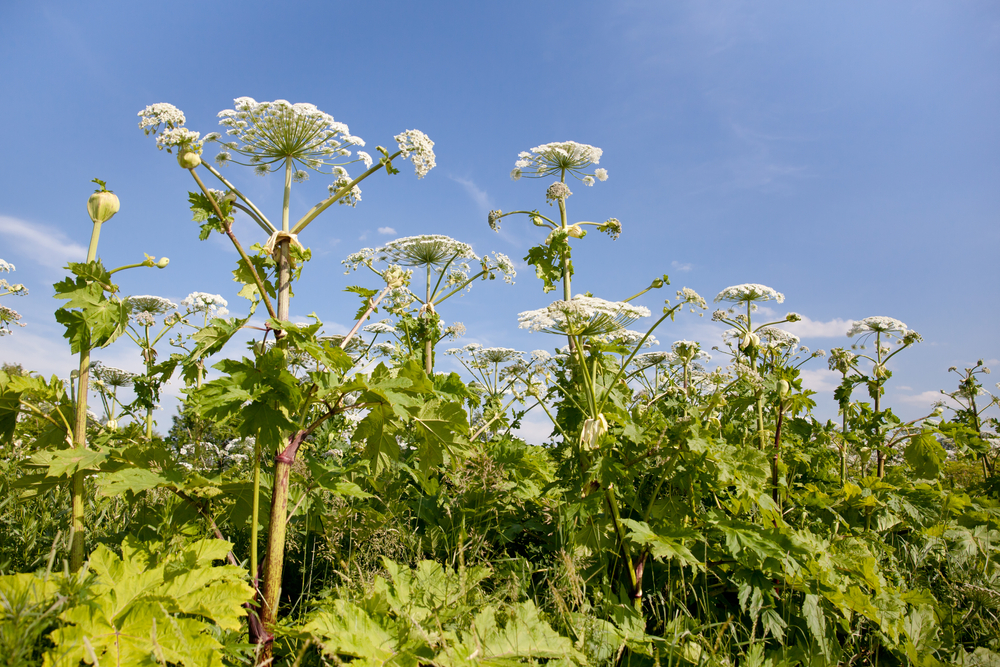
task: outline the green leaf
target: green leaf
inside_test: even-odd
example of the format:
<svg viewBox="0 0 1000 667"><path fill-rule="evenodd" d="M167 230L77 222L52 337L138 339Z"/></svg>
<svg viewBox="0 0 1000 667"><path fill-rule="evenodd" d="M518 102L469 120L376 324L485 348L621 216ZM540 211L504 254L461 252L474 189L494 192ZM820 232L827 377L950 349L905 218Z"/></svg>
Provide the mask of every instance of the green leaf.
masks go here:
<svg viewBox="0 0 1000 667"><path fill-rule="evenodd" d="M947 454L943 447L939 444L933 434L925 431L910 438L909 442L904 451L904 457L907 463L913 467L917 475L924 479L934 479L940 474L941 464L946 458Z"/></svg>
<svg viewBox="0 0 1000 667"><path fill-rule="evenodd" d="M213 566L213 561L223 558L232 545L220 540L201 540L178 552L163 554L161 544L141 544L128 537L122 546L122 558L100 544L91 555L89 570L94 577L88 584L93 596L88 603L70 608L60 616L65 625L52 632L53 647L46 656L46 664L55 667L76 667L80 662L139 667L170 663L190 667L222 667L221 645L215 638L218 629L239 630L245 611L241 605L253 598L253 591L243 580L243 571L233 566Z"/></svg>
<svg viewBox="0 0 1000 667"><path fill-rule="evenodd" d="M629 529L628 535L629 539L649 549L652 556L660 561L677 560L682 564L704 569L704 563L694 556L684 542L688 540L693 542L700 540L701 536L694 530L683 528L660 529L655 533L647 523L625 518L620 521Z"/></svg>

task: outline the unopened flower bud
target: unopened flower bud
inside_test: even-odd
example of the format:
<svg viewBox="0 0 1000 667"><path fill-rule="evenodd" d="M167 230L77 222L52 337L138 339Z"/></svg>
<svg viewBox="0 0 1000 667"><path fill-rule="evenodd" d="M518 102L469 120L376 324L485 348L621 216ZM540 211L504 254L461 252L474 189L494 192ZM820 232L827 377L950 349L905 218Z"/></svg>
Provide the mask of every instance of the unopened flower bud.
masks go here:
<svg viewBox="0 0 1000 667"><path fill-rule="evenodd" d="M404 285L408 282L409 272L404 270L398 266L391 266L382 274L387 286L387 287L395 289Z"/></svg>
<svg viewBox="0 0 1000 667"><path fill-rule="evenodd" d="M787 380L782 379L778 381L777 387L779 396L783 398L788 396L790 390L790 386Z"/></svg>
<svg viewBox="0 0 1000 667"><path fill-rule="evenodd" d="M654 289L658 289L663 287L664 283L665 282L661 279L654 279L651 284L650 287Z"/></svg>
<svg viewBox="0 0 1000 667"><path fill-rule="evenodd" d="M96 224L105 222L115 215L120 210L120 203L118 198L111 191L107 190L104 183L95 179L95 182L100 182L101 188L95 191L89 198L87 204L88 213L92 221Z"/></svg>
<svg viewBox="0 0 1000 667"><path fill-rule="evenodd" d="M163 257L155 263L156 267L161 269L166 268L169 263L169 258Z"/></svg>
<svg viewBox="0 0 1000 667"><path fill-rule="evenodd" d="M570 237L577 238L582 238L586 235L586 231L578 224L573 224L575 225L571 225L567 228L567 232Z"/></svg>
<svg viewBox="0 0 1000 667"><path fill-rule="evenodd" d="M181 149L178 154L177 159L180 166L185 169L193 169L197 167L201 164L201 159L199 155L196 151L188 149Z"/></svg>
<svg viewBox="0 0 1000 667"><path fill-rule="evenodd" d="M533 216L532 219L532 223L536 226L543 227L541 226L546 226L546 223L541 217L537 216Z"/></svg>
<svg viewBox="0 0 1000 667"><path fill-rule="evenodd" d="M106 427L110 430L115 430L119 427L118 426L117 420L113 419L109 419L106 424Z"/></svg>

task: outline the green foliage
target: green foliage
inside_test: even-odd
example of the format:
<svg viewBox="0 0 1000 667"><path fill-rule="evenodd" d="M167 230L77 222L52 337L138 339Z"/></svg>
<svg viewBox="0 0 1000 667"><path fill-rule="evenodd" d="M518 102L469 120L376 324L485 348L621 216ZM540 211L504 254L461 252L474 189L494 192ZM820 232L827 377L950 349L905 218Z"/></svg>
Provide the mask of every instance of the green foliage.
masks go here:
<svg viewBox="0 0 1000 667"><path fill-rule="evenodd" d="M487 567L448 569L433 561L420 561L412 571L386 559L382 563L389 576L378 578L364 597L358 600L338 600L317 612L301 630L321 644L325 653L338 660L348 659L359 665L382 665L389 661L402 665L434 664L449 667L480 665L500 667L534 662L538 659L562 660L566 664L585 664L585 657L575 649L569 639L560 635L541 617L535 604L530 601L498 606L485 605L479 584L491 574Z"/></svg>
<svg viewBox="0 0 1000 667"><path fill-rule="evenodd" d="M89 600L68 608L59 615L63 625L50 634L54 646L46 654L46 664L51 666L87 664L146 665L171 664L196 666L223 665L217 629L236 631L245 612L241 605L252 597L252 591L243 580L244 572L237 567L212 565L224 557L232 545L220 540L201 540L173 553L162 554L160 544L143 544L129 538L123 543L121 557L100 545L89 560Z"/></svg>

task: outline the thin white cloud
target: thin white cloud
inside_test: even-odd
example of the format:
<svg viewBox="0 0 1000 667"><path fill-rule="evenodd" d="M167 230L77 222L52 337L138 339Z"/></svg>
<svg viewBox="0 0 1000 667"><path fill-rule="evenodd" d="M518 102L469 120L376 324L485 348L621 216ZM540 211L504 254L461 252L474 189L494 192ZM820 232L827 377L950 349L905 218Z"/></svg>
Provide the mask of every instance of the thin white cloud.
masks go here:
<svg viewBox="0 0 1000 667"><path fill-rule="evenodd" d="M803 388L811 390L819 393L829 393L834 391L840 383L840 376L837 372L826 369L807 369L803 368L800 372Z"/></svg>
<svg viewBox="0 0 1000 667"><path fill-rule="evenodd" d="M24 256L44 266L52 268L62 268L69 261L85 261L87 254L86 248L72 241L60 232L48 226L0 215L0 233L10 245ZM5 260L17 262L21 257L5 257Z"/></svg>
<svg viewBox="0 0 1000 667"><path fill-rule="evenodd" d="M690 263L682 263L675 260L671 264L672 268L676 271L681 272L686 272L690 271L694 266Z"/></svg>
<svg viewBox="0 0 1000 667"><path fill-rule="evenodd" d="M388 227L379 227L377 230L379 234L386 235L393 235L397 234L396 229L386 226Z"/></svg>
<svg viewBox="0 0 1000 667"><path fill-rule="evenodd" d="M906 404L931 408L933 404L943 399L942 394L938 391L926 391L913 395L898 395L897 400Z"/></svg>
<svg viewBox="0 0 1000 667"><path fill-rule="evenodd" d="M480 188L471 180L453 176L450 179L461 185L468 195L476 204L481 209L487 211L492 209L490 197L485 191Z"/></svg>
<svg viewBox="0 0 1000 667"><path fill-rule="evenodd" d="M802 320L794 323L786 323L779 326L803 339L810 338L823 338L846 337L847 332L853 323L853 320L847 320L836 318L826 322L813 320L803 315Z"/></svg>

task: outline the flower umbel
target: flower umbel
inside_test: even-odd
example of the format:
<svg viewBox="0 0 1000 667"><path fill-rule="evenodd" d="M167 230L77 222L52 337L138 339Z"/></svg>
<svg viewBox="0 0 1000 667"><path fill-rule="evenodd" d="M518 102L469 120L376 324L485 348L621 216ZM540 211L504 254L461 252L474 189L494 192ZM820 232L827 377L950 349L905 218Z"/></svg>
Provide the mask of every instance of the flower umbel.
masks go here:
<svg viewBox="0 0 1000 667"><path fill-rule="evenodd" d="M590 167L598 164L603 152L600 148L572 141L544 144L520 153L511 176L515 181L522 177L539 178L554 175L560 178L567 172L580 180L591 179L587 184L591 185L595 176L599 181L607 180L607 170L600 169L591 174L586 171Z"/></svg>
<svg viewBox="0 0 1000 667"><path fill-rule="evenodd" d="M226 132L234 141L220 141L232 161L255 166L258 173L262 175L282 167L288 159L305 168L320 171L325 168L366 159L360 155L352 160L344 160L351 157L350 146L364 146L363 139L351 135L347 125L338 121L311 104L303 103L292 104L284 100L269 102L258 102L248 96L234 99L235 108L219 112L220 124L227 128ZM205 138L209 141L218 141L220 137L214 133ZM232 158L233 153L243 157L245 163Z"/></svg>
<svg viewBox="0 0 1000 667"><path fill-rule="evenodd" d="M552 333L586 336L608 334L624 328L641 318L650 316L650 309L625 302L613 302L598 298L578 295L569 301L557 301L542 309L519 313L519 328Z"/></svg>

